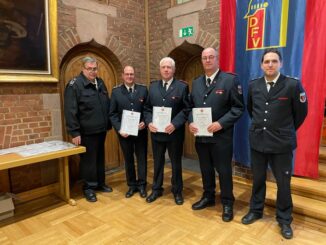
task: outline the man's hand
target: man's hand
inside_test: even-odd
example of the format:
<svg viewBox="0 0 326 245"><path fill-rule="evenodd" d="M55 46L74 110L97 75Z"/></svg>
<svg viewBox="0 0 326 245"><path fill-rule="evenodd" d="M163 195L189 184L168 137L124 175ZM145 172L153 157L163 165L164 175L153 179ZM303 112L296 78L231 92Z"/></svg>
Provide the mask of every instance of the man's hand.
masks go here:
<svg viewBox="0 0 326 245"><path fill-rule="evenodd" d="M139 130L141 130L145 128L145 123L144 122L140 122L138 126Z"/></svg>
<svg viewBox="0 0 326 245"><path fill-rule="evenodd" d="M198 129L194 123L190 123L189 126L189 130L194 136L197 132L198 134Z"/></svg>
<svg viewBox="0 0 326 245"><path fill-rule="evenodd" d="M171 123L165 128L165 132L169 134L172 134L174 132L175 128L173 124Z"/></svg>
<svg viewBox="0 0 326 245"><path fill-rule="evenodd" d="M77 146L81 144L81 136L77 136L77 137L72 138L72 143L76 145Z"/></svg>
<svg viewBox="0 0 326 245"><path fill-rule="evenodd" d="M120 130L119 133L122 137L127 138L129 135L125 133L122 133Z"/></svg>
<svg viewBox="0 0 326 245"><path fill-rule="evenodd" d="M157 128L152 124L154 123L149 123L148 127L150 131L150 132L155 133L157 132Z"/></svg>
<svg viewBox="0 0 326 245"><path fill-rule="evenodd" d="M217 121L215 122L214 122L208 126L207 130L209 131L207 132L213 133L218 131L222 129L222 127L218 121Z"/></svg>

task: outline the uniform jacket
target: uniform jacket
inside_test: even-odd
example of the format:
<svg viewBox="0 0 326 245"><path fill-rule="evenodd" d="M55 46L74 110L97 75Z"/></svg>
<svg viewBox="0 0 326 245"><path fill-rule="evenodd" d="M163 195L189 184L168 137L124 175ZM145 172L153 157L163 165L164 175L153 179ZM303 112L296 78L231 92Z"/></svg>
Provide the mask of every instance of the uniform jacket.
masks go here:
<svg viewBox="0 0 326 245"><path fill-rule="evenodd" d="M251 81L249 85L248 96L248 111L251 118L252 116L252 123L249 132L249 136L251 148L259 152L274 153L281 153L291 151L296 148L296 131L303 122L307 114L307 110L308 106L305 92L299 80L288 77L281 74L275 85L268 92L264 77Z"/></svg>
<svg viewBox="0 0 326 245"><path fill-rule="evenodd" d="M162 80L154 81L150 84L149 90L149 94L146 102L145 109L145 121L147 125L152 122L152 116L153 106L163 107L171 107L172 109L171 122L174 126L177 129L170 135L166 133L151 133L153 139L159 141L169 141L177 139L182 140L184 139L184 125L187 119L190 108L188 95L189 91L188 85L183 81L174 79L166 92L163 88Z"/></svg>
<svg viewBox="0 0 326 245"><path fill-rule="evenodd" d="M212 107L212 122L218 121L221 125L222 129L214 133L213 137L199 136L196 137L196 142L203 143L223 143L228 142L232 144L233 132L233 127L235 123L240 117L244 110L244 106L242 90L236 75L224 72L220 70L215 77L209 87L206 86L205 75L201 76L194 80L192 84L192 90L190 96L191 105L196 108L207 107ZM189 123L193 122L192 112L189 113Z"/></svg>
<svg viewBox="0 0 326 245"><path fill-rule="evenodd" d="M130 95L125 85L121 84L113 89L112 91L110 107L110 117L113 128L118 132L121 127L121 122L122 114L123 110L135 111L141 113L140 121L144 121L144 115L143 117L144 107L148 95L148 91L146 86L138 84L135 84L133 93ZM141 131L145 131L145 129Z"/></svg>
<svg viewBox="0 0 326 245"><path fill-rule="evenodd" d="M111 125L109 119L109 110L110 102L107 89L102 79L96 78L98 86L98 90L81 72L81 74L69 82L66 87L64 97L64 111L66 122L67 132L73 137L79 136L83 134L86 135L94 134L104 132L111 128Z"/></svg>

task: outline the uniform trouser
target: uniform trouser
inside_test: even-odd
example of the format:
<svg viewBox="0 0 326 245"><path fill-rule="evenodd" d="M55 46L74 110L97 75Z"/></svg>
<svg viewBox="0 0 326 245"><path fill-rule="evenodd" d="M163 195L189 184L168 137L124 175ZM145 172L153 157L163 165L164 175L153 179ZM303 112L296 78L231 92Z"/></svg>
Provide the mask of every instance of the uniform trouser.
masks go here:
<svg viewBox="0 0 326 245"><path fill-rule="evenodd" d="M291 224L292 220L292 214L293 206L292 202L290 184L291 180L292 168L292 151L284 153L276 154L271 154L259 152L251 149L251 167L253 175L253 182L252 195L250 203L250 211L258 214L262 216L263 212L266 192L266 174L269 162L269 164L276 180L277 186L276 217L277 221L282 224Z"/></svg>
<svg viewBox="0 0 326 245"><path fill-rule="evenodd" d="M80 164L79 168L80 172L80 176L84 183L83 189L93 189L97 187L105 185L105 172L104 151L104 147L106 135L106 131L102 133L95 134L89 135L81 135L81 145L86 147L86 152L80 155Z"/></svg>
<svg viewBox="0 0 326 245"><path fill-rule="evenodd" d="M196 149L199 159L202 178L203 187L204 191L202 196L215 201L216 178L215 173L215 169L219 175L220 193L221 203L224 205L233 205L234 201L233 189L232 170L232 144L223 144L225 145L214 143L197 143L196 141L195 145Z"/></svg>
<svg viewBox="0 0 326 245"><path fill-rule="evenodd" d="M147 172L147 129L142 130L144 131L140 131L138 136L128 136L126 139L119 135L119 140L121 148L122 149L125 161L125 168L127 184L130 187L146 186ZM134 152L137 160L137 170L138 180L137 180L135 167Z"/></svg>
<svg viewBox="0 0 326 245"><path fill-rule="evenodd" d="M152 144L154 163L154 173L152 191L163 191L162 185L163 185L164 172L165 156L166 149L168 150L168 154L171 161L172 169L172 177L171 181L172 187L171 192L175 194L181 193L183 189L182 168L182 160L183 144L183 140L176 140L178 139L172 141L164 142L157 141L152 138Z"/></svg>

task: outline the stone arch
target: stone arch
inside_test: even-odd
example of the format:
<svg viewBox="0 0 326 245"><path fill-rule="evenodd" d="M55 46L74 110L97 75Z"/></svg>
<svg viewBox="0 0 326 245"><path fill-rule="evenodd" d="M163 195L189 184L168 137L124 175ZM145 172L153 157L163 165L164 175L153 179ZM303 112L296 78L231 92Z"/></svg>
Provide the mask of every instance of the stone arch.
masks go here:
<svg viewBox="0 0 326 245"><path fill-rule="evenodd" d="M200 46L205 48L210 47L214 47L217 51L219 47L219 40L214 35L209 32L205 31L201 29L200 28L198 35L196 39L196 44L200 45Z"/></svg>

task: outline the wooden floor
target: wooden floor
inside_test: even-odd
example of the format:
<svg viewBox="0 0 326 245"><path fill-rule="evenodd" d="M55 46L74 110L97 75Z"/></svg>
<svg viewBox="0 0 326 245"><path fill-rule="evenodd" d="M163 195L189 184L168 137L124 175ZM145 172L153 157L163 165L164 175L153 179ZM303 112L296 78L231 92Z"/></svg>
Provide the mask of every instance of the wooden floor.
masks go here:
<svg viewBox="0 0 326 245"><path fill-rule="evenodd" d="M17 206L15 217L0 222L0 244L34 244L45 244L49 245L58 244L172 244L298 244L326 244L326 224L321 223L317 225L311 222L303 216L295 216L293 224L294 236L293 240L286 240L281 237L277 223L274 217L274 208L266 207L264 218L251 225L241 225L241 217L247 212L250 189L240 185L234 185L234 193L236 198L235 209L235 219L229 223L224 223L221 219L221 206L219 200L216 206L200 211L191 210L191 204L200 198L202 191L200 174L188 171L183 171L185 204L181 206L175 205L170 189L170 182L171 170L166 168L164 185L165 189L164 196L153 203L149 204L137 194L128 200L123 196L127 189L125 182L124 171L107 176L107 181L114 189L113 193L98 194L98 203L89 203L83 198L78 186L74 186L73 194L77 201L77 206L70 206L62 202L54 196L49 196ZM149 171L149 182L152 182L152 171Z"/></svg>

